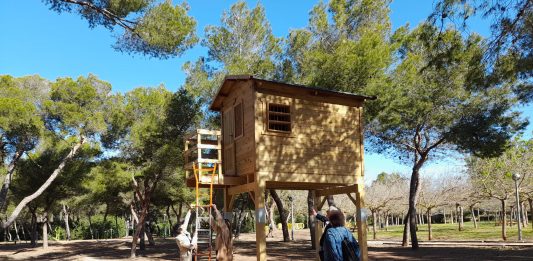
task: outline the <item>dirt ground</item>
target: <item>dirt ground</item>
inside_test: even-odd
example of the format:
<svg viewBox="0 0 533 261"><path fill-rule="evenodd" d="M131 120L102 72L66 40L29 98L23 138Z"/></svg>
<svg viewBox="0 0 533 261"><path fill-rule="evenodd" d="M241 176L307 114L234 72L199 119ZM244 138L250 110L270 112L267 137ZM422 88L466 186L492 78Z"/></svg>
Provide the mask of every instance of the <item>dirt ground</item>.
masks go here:
<svg viewBox="0 0 533 261"><path fill-rule="evenodd" d="M533 254L533 244L508 244L496 243L488 244L477 242L433 242L429 245L422 245L418 251L413 251L408 248L401 247L395 242L369 241L369 254L370 260L532 260ZM125 259L129 256L130 238L110 240L87 240L52 242L47 250L40 248L29 248L27 243L12 244L0 243L0 260L114 260ZM281 242L281 232L275 233L274 238L267 238L267 248L268 260L284 261L295 260L313 260L314 252L310 248L310 244L308 231L297 231L293 242ZM156 246L147 248L146 252L137 260L177 260L178 258L175 242L171 237L166 239L157 239ZM235 244L235 261L241 261L256 260L255 253L255 234L242 234Z"/></svg>

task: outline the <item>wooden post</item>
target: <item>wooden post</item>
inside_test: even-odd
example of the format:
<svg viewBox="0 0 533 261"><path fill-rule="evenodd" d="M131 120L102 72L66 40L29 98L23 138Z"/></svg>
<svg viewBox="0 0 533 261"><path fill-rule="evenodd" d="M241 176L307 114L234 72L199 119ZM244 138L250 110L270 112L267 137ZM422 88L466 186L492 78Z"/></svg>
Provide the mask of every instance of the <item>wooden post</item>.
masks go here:
<svg viewBox="0 0 533 261"><path fill-rule="evenodd" d="M315 227L315 239L316 251L316 255L315 257L317 261L320 261L319 252L321 247L320 244L320 239L323 233L323 223L321 222L316 222ZM322 199L322 197L316 195L316 191L312 191L314 198L314 206L317 212L321 210L323 204Z"/></svg>
<svg viewBox="0 0 533 261"><path fill-rule="evenodd" d="M368 261L367 235L367 228L366 217L364 217L363 209L365 204L364 203L364 149L363 132L364 134L363 125L363 110L362 106L359 110L359 139L360 143L359 154L359 162L361 165L359 169L355 172L356 178L356 204L357 202L356 211L356 219L358 234L358 240L360 247L360 260L364 261Z"/></svg>
<svg viewBox="0 0 533 261"><path fill-rule="evenodd" d="M362 210L364 207L364 183L359 183L357 187L356 196L356 204L357 202L356 211L356 220L357 226L358 240L360 248L361 260L366 261L368 260L367 237L367 226L366 219L365 215Z"/></svg>
<svg viewBox="0 0 533 261"><path fill-rule="evenodd" d="M256 218L255 216L256 226L256 255L258 261L267 261L266 244L266 235L265 231L266 217L266 212L264 203L265 199L265 193L266 185L264 180L258 178L257 185L254 191L255 193L255 212Z"/></svg>
<svg viewBox="0 0 533 261"><path fill-rule="evenodd" d="M233 206L235 196L229 194L228 191L228 187L224 187L223 191L224 197L224 218L227 219L232 220Z"/></svg>

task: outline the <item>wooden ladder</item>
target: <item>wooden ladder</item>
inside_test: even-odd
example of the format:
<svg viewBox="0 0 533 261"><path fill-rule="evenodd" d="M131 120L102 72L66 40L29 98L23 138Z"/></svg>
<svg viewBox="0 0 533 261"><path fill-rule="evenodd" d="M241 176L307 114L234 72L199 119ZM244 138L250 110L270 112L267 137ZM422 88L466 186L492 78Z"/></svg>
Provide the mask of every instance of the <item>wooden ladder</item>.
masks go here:
<svg viewBox="0 0 533 261"><path fill-rule="evenodd" d="M217 171L218 163L213 163L209 164L203 163L196 163L193 167L196 184L195 190L196 194L196 206L195 204L196 220L195 227L197 238L197 246L195 256L195 260L215 260L216 258L213 254L213 238L211 214L213 202L213 185ZM200 184L205 182L207 179L209 183L208 193L201 193L200 188ZM206 195L209 199L209 205L200 205L200 198ZM209 167L203 167L206 165L212 165Z"/></svg>

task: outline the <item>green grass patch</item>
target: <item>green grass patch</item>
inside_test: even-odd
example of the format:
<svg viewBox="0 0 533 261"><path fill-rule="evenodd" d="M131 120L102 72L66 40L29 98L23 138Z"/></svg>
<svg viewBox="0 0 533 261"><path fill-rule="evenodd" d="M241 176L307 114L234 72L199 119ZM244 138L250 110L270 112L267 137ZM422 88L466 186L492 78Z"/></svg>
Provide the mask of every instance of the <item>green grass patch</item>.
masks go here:
<svg viewBox="0 0 533 261"><path fill-rule="evenodd" d="M472 222L465 222L463 231L458 231L458 224L432 224L432 232L433 240L447 240L451 241L456 240L493 241L503 241L501 235L501 225L496 226L494 222L481 222L476 230ZM376 240L401 240L403 232L403 225L400 226L389 226L387 231L384 229L376 229ZM427 224L418 226L417 236L420 241L428 241L428 228ZM511 227L507 225L507 241L516 241L517 239L518 229L516 224ZM530 222L530 225L522 229L522 237L524 241L533 241L533 230ZM372 226L369 225L368 237L371 241L373 238Z"/></svg>

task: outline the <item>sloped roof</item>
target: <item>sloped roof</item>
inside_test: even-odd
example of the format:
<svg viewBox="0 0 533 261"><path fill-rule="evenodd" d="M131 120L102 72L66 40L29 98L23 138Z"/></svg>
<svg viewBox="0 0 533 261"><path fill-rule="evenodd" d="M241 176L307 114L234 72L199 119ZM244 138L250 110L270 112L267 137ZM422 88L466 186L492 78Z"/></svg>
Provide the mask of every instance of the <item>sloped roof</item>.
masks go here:
<svg viewBox="0 0 533 261"><path fill-rule="evenodd" d="M354 99L359 101L370 100L374 100L378 97L374 96L368 96L355 94L346 92L334 91L329 89L317 87L311 87L302 85L286 83L282 82L257 78L251 75L229 75L224 78L224 80L219 89L210 106L210 110L216 111L220 111L224 99L232 90L232 86L231 82L238 81L254 80L254 81L271 83L279 85L280 90L285 88L289 88L295 91L299 91L306 92L312 91L316 95L325 95L334 97Z"/></svg>

